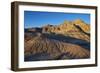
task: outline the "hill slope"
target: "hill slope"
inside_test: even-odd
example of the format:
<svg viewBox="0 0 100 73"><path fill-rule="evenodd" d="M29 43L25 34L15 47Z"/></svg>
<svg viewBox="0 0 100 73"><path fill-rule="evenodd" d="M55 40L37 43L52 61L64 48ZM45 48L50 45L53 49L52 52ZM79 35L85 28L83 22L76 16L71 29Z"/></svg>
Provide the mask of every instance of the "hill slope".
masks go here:
<svg viewBox="0 0 100 73"><path fill-rule="evenodd" d="M45 60L49 60L66 59L80 59L89 58L90 56L90 36L88 32L90 31L89 25L84 23L84 22L80 20L75 20L77 21L68 22L70 21L64 21L64 23L56 26L50 25L43 26L42 28L31 28L25 29L25 41L24 45L25 51L25 61L34 61Z"/></svg>

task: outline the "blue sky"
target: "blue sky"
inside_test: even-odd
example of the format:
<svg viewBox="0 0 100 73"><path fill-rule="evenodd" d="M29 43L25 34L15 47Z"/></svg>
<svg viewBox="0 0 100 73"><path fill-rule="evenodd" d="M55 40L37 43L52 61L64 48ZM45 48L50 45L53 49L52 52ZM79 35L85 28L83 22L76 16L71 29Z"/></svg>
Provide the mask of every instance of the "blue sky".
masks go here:
<svg viewBox="0 0 100 73"><path fill-rule="evenodd" d="M64 20L72 21L78 19L80 19L89 24L90 24L90 14L85 14L81 13L83 14L75 13L68 13L54 12L46 12L32 11L24 11L24 26L25 28L34 27L40 27L48 24L57 25L58 25L64 22Z"/></svg>

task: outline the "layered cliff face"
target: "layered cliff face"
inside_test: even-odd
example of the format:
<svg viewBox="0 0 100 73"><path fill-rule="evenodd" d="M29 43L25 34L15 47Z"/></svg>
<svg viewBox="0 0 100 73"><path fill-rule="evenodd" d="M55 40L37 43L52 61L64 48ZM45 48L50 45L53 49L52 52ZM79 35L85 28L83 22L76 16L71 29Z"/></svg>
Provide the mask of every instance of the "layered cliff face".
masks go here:
<svg viewBox="0 0 100 73"><path fill-rule="evenodd" d="M79 20L72 21L68 22L70 21L63 21L65 22L59 25L54 26L52 25L47 25L40 28L31 28L25 29L25 41L24 45L26 46L24 46L25 52L24 50L25 54L25 61L31 61L48 60L52 60L69 59L80 59L89 58L90 56L90 34L88 33L90 30L90 26L87 24L83 22L84 21L77 19Z"/></svg>
<svg viewBox="0 0 100 73"><path fill-rule="evenodd" d="M57 26L46 25L48 26L43 27L43 33L49 33L62 34L66 36L68 36L80 39L85 40L89 42L90 38L89 35L90 29L90 25L83 22L82 20L78 19L77 20L69 22L70 21L63 21L65 22Z"/></svg>
<svg viewBox="0 0 100 73"><path fill-rule="evenodd" d="M80 28L85 32L89 33L90 31L90 25L85 23L85 22L80 19L76 19L78 20L73 21L74 24L80 26L78 27L82 27Z"/></svg>

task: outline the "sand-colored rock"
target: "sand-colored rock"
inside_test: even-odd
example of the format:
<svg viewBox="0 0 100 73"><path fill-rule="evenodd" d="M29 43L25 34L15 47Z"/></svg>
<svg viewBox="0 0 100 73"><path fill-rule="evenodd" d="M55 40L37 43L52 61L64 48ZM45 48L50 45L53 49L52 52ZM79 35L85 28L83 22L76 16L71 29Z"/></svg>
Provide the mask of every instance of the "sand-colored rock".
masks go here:
<svg viewBox="0 0 100 73"><path fill-rule="evenodd" d="M79 19L78 19L74 21L67 21L65 20L62 24L56 25L54 26L49 24L45 26L44 26L41 28L28 28L26 32L25 30L25 37L24 46L25 52L24 50L25 54L25 61L30 60L30 59L33 60L46 60L53 59L51 60L62 59L78 59L89 58L90 56L90 47L87 46L89 46L90 38L89 31L90 33L90 25L86 23Z"/></svg>

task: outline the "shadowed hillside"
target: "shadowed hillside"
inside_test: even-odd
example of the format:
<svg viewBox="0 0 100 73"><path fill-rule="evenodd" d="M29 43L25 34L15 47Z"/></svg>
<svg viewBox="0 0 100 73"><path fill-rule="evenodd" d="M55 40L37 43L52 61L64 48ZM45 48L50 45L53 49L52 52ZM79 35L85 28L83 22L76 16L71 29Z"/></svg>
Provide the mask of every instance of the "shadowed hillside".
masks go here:
<svg viewBox="0 0 100 73"><path fill-rule="evenodd" d="M84 23L82 20L78 19L74 21L63 21L65 22L59 25L54 26L49 24L40 28L29 28L25 29L25 40L24 44L25 46L24 45L25 52L24 50L25 55L25 59L23 60L28 61L33 61L48 60L52 60L69 59L82 59L89 58L90 56L90 28L89 24Z"/></svg>

